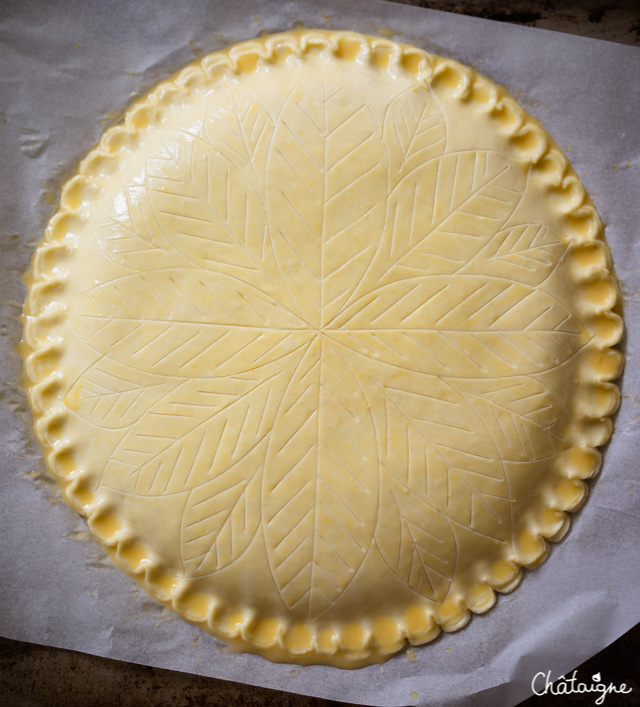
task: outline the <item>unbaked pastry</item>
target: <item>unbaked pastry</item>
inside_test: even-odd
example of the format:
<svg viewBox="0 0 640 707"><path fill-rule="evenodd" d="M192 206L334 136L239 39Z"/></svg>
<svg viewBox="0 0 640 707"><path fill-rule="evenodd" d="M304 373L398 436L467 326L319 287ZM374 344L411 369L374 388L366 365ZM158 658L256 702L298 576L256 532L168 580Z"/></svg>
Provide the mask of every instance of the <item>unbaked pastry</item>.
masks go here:
<svg viewBox="0 0 640 707"><path fill-rule="evenodd" d="M521 566L535 567L568 528L568 513L586 497L585 479L596 474L619 396L613 380L621 371L621 319L611 312L617 297L599 217L569 163L544 130L498 87L466 66L391 41L344 32L301 31L266 37L211 54L160 84L128 111L122 125L109 129L62 192L61 204L35 254L25 311L26 375L37 430L49 468L111 558L155 598L238 649L257 652L273 660L355 667L386 659L409 642L417 645L466 624L471 612L482 613L521 580Z"/></svg>

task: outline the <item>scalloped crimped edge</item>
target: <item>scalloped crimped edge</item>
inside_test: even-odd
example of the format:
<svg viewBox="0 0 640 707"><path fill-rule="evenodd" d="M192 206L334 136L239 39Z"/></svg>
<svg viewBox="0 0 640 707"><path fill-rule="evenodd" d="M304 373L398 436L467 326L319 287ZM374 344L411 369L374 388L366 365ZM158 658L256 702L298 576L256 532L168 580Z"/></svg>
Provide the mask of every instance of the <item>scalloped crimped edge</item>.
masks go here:
<svg viewBox="0 0 640 707"><path fill-rule="evenodd" d="M358 667L387 659L409 643L416 645L433 640L441 631L457 631L468 622L471 612L483 613L494 605L497 592L513 591L522 577L521 567L535 567L546 558L549 542L561 539L569 527L568 511L576 510L588 495L585 480L597 474L602 460L596 447L605 444L613 433L610 417L619 405L619 389L610 382L621 374L624 357L614 348L623 334L622 319L612 311L618 295L600 218L567 159L542 128L502 88L455 61L434 56L414 47L349 32L301 30L244 42L204 57L160 84L128 110L121 125L110 128L79 166L78 173L63 188L59 210L50 222L33 259L24 316L25 375L38 438L44 450L47 465L58 482L67 502L84 517L111 559L151 595L189 621L217 636L236 649L258 653L273 661L331 664L340 667ZM57 300L65 285L68 261L74 248L74 226L85 219L93 194L118 164L118 154L134 148L138 132L160 122L162 109L190 93L210 89L224 78L253 72L264 64L303 56L311 50L325 50L346 61L369 62L393 75L404 69L435 91L444 91L463 102L471 102L494 119L504 135L537 172L551 194L557 196L567 221L566 235L570 244L570 271L575 285L582 290L580 314L593 337L579 369L573 425L576 432L572 447L557 458L559 480L554 491L539 507L531 529L514 539L514 558L495 562L469 591L465 602L454 596L433 610L417 604L405 609L402 620L382 616L365 624L353 624L322 631L304 623L286 625L273 618L257 618L250 609L228 612L217 597L190 592L190 580L168 576L150 551L139 543L103 497L94 495L86 483L87 473L76 465L62 398L66 387L62 372L57 370L63 341L54 334L65 308Z"/></svg>

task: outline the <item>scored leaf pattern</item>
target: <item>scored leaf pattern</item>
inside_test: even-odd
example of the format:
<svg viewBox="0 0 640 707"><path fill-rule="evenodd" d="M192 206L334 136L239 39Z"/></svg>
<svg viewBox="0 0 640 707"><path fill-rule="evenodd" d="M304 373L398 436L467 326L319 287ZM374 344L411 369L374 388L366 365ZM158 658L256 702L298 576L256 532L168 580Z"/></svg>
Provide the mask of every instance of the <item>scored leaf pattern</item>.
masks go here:
<svg viewBox="0 0 640 707"><path fill-rule="evenodd" d="M196 575L208 573L224 568L241 556L253 539L260 524L261 472L264 456L264 439L256 447L227 470L203 485L195 488L189 494L181 530L181 555L186 569Z"/></svg>
<svg viewBox="0 0 640 707"><path fill-rule="evenodd" d="M219 91L216 102L210 105L205 125L207 139L215 149L220 157L225 159L230 169L238 172L264 202L265 173L261 168L266 158L272 137L274 126L267 112L253 97L233 87L223 86Z"/></svg>
<svg viewBox="0 0 640 707"><path fill-rule="evenodd" d="M385 559L399 577L410 587L423 596L439 601L445 599L455 568L456 547L454 534L445 516L437 511L425 501L425 497L414 493L399 484L391 474L385 474L387 502L381 506L381 522L384 532L378 534L378 544Z"/></svg>
<svg viewBox="0 0 640 707"><path fill-rule="evenodd" d="M324 326L350 293L344 282L362 275L370 261L384 223L387 176L384 148L379 129L370 110L358 93L350 89L345 75L318 70L309 72L290 95L281 113L268 163L268 197L270 234L287 289L312 326Z"/></svg>
<svg viewBox="0 0 640 707"><path fill-rule="evenodd" d="M302 617L316 615L333 603L357 571L366 554L377 512L378 478L370 471L377 468L375 429L372 418L363 414L367 401L354 376L338 352L329 342L317 336L294 373L275 421L265 466L264 497L268 500L264 513L266 539L276 582L286 604L294 614Z"/></svg>
<svg viewBox="0 0 640 707"><path fill-rule="evenodd" d="M181 495L185 504L177 543L183 570L192 577L215 573L240 560L260 534L277 593L293 617L304 621L333 607L374 549L392 574L415 593L437 602L446 598L460 560L459 529L495 544L510 543L510 495L502 461L530 463L561 452L568 417L563 403L543 384L545 375L571 358L585 341L585 332L575 313L544 289L566 250L559 236L545 224L520 222L517 211L527 185L528 166L511 155L491 150L448 151L446 117L436 98L424 87L400 91L381 114L336 63L310 65L278 101L264 101L228 82L207 98L203 117L191 131L163 127L161 145L147 159L144 178L113 195L113 210L98 236L103 254L119 268L120 276L85 289L69 303L69 325L86 343L93 359L66 396L69 409L116 439L102 476L105 487L136 496Z"/></svg>
<svg viewBox="0 0 640 707"><path fill-rule="evenodd" d="M467 384L465 394L469 402L483 419L492 421L491 427L494 431L494 438L502 459L517 461L523 458L534 460L549 458L563 449L566 444L564 432L566 421L566 414L557 398L538 379L519 377L492 382L489 386L486 381L475 381L472 385Z"/></svg>
<svg viewBox="0 0 640 707"><path fill-rule="evenodd" d="M559 236L549 228L539 224L519 224L505 229L497 233L478 254L465 265L461 272L478 273L512 279L533 286L540 286L549 276L557 265L565 249Z"/></svg>
<svg viewBox="0 0 640 707"><path fill-rule="evenodd" d="M389 162L389 185L393 188L408 174L427 161L442 154L446 141L446 128L445 117L433 94L426 89L414 87L401 94L392 101L389 107L384 124L384 136Z"/></svg>
<svg viewBox="0 0 640 707"><path fill-rule="evenodd" d="M67 404L75 409L82 417L91 419L94 424L107 429L124 429L137 422L146 411L175 388L180 382L159 376L152 375L139 371L132 371L131 367L119 363L115 360L103 357L78 378L67 395Z"/></svg>

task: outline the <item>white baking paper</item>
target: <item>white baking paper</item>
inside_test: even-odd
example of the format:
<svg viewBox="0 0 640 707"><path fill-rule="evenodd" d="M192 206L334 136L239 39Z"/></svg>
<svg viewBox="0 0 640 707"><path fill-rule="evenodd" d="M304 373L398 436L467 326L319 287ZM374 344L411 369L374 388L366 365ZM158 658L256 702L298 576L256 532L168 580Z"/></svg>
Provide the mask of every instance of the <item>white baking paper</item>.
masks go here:
<svg viewBox="0 0 640 707"><path fill-rule="evenodd" d="M0 275L1 312L0 367L3 382L0 394L0 564L1 570L0 633L6 637L78 650L114 658L344 701L372 705L513 705L527 697L534 674L551 670L554 677L566 673L624 633L640 619L640 544L638 459L640 455L640 271L640 120L640 50L626 46L372 0L304 2L182 0L178 2L57 0L48 2L3 1L0 7ZM88 534L84 521L65 505L48 477L33 433L21 383L21 360L16 350L21 334L20 311L25 289L20 277L58 199L61 185L106 129L136 97L199 55L260 34L299 26L341 28L388 36L467 63L508 88L565 149L603 217L624 297L627 368L622 382L623 396L613 441L606 450L604 468L565 540L553 548L548 560L485 616L475 617L467 628L377 666L355 671L271 664L257 656L228 654L216 640L160 608L109 562Z"/></svg>

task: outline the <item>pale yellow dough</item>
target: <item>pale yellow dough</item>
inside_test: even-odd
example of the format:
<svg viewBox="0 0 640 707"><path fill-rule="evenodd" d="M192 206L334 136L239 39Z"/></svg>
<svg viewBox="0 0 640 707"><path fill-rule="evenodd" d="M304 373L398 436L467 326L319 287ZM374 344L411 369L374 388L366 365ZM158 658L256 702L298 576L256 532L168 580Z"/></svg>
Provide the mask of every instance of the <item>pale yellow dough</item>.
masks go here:
<svg viewBox="0 0 640 707"><path fill-rule="evenodd" d="M585 480L599 469L597 446L608 440L619 391L609 381L619 375L621 320L611 311L617 296L599 218L566 159L544 131L500 88L467 67L394 42L343 32L302 31L263 38L209 55L163 83L129 110L122 126L109 130L64 190L60 208L35 256L25 313L26 369L30 398L49 468L110 555L153 596L238 649L258 652L273 660L355 667L383 660L410 642L418 645L492 607L497 591L515 588L523 566L536 566L568 526L567 514L586 496Z"/></svg>

